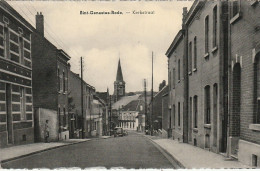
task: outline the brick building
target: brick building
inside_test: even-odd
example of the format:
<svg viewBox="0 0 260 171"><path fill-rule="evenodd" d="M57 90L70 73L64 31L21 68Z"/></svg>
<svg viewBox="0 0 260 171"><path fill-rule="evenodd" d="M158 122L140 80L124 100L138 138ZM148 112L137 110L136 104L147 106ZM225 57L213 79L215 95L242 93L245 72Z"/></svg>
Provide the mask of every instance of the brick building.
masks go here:
<svg viewBox="0 0 260 171"><path fill-rule="evenodd" d="M202 1L196 0L193 4L188 13L184 7L182 29L176 36L173 42L166 53L169 61L169 102L171 106L171 115L174 121L173 126L173 137L184 142L218 153L226 153L228 157L233 157L249 165L259 166L259 145L258 99L257 95L258 77L258 59L260 46L259 21L257 17L259 13L259 3L256 1L235 1L231 2L223 1Z"/></svg>
<svg viewBox="0 0 260 171"><path fill-rule="evenodd" d="M165 132L167 132L167 137L172 137L172 116L168 113L170 112L169 107L169 100L168 93L165 93L162 97L162 130Z"/></svg>
<svg viewBox="0 0 260 171"><path fill-rule="evenodd" d="M229 108L230 115L229 120L230 124L229 131L229 139L228 143L230 155L238 158L238 160L246 164L259 167L260 165L260 121L259 84L259 75L260 67L259 69L260 49L260 22L259 18L260 14L260 5L258 1L244 1L240 1L230 2L229 15L230 13L229 19L230 47L229 52L230 58L229 65L231 66L229 71L230 75L229 93L230 95L229 101L230 109Z"/></svg>
<svg viewBox="0 0 260 171"><path fill-rule="evenodd" d="M163 95L165 95L168 91L168 86L164 86L159 92L154 95L153 102L153 107L151 102L148 107L149 108L148 117L148 121L149 123L152 122L152 129L155 130L162 129L162 99Z"/></svg>
<svg viewBox="0 0 260 171"><path fill-rule="evenodd" d="M34 130L33 113L32 109L33 105L32 90L32 82L31 49L31 36L33 28L29 23L8 4L4 1L0 0L0 5L0 148L10 145L16 145L28 143L32 143L34 140Z"/></svg>
<svg viewBox="0 0 260 171"><path fill-rule="evenodd" d="M174 119L173 128L173 137L181 141L188 143L216 152L226 152L227 138L227 118L228 114L227 101L228 78L227 71L228 58L227 43L227 23L228 5L226 2L216 1L211 2L201 1L195 1L188 13L185 7L183 13L183 23L182 28L177 35L166 54L169 59L169 66L170 98L170 105L172 105L171 115ZM200 28L203 24L203 29Z"/></svg>
<svg viewBox="0 0 260 171"><path fill-rule="evenodd" d="M81 83L81 79L79 75L79 74L74 73L71 71L69 71L68 78L68 96L70 103L68 104L70 108L69 109L69 124L70 136L71 138L75 138L82 137L82 132L79 130L82 130L82 110L83 108L84 129L84 133L83 137L90 136L90 117L92 109L93 97L95 93L95 88L84 81L83 82L83 107L82 109Z"/></svg>
<svg viewBox="0 0 260 171"><path fill-rule="evenodd" d="M57 127L56 134L54 140L69 139L68 120L68 79L69 67L68 62L70 58L67 53L60 49L58 49L49 41L44 37L44 17L40 12L36 16L36 29L32 35L32 55L33 63L32 67L33 71L33 96L35 104L34 107L37 114L35 119L40 120L39 118L43 117L43 119L49 120L51 126L53 121L57 121L56 129ZM40 114L38 108L49 109L55 111L55 114L49 117L50 118L45 118L44 113ZM37 127L39 127L38 122L36 122ZM36 134L39 135L39 133Z"/></svg>

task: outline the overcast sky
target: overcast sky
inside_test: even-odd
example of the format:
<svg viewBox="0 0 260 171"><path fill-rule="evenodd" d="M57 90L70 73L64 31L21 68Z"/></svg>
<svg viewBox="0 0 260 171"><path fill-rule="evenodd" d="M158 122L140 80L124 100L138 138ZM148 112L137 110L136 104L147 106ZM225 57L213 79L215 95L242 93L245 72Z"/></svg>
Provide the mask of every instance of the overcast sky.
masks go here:
<svg viewBox="0 0 260 171"><path fill-rule="evenodd" d="M174 1L158 2L154 1L148 2L143 1L139 2L125 2L121 1L107 2L62 2L40 1L42 2L28 1L24 2L20 1L7 1L29 22L35 27L35 15L38 11L43 13L45 22L45 35L53 44L67 52L71 57L70 64L71 62L73 72L80 73L80 56L84 57L84 71L83 75L86 82L95 87L97 91L106 91L107 86L112 94L113 92L113 84L116 78L116 74L118 61L120 55L123 76L126 83L126 92L137 91L143 90L143 78L148 79L148 89L151 89L151 66L152 50L154 53L154 90L158 92L159 83L163 80L167 81L167 71L168 67L167 60L165 53L177 33L181 27L182 13L182 8L185 7L191 8L192 2L184 1ZM123 15L80 15L80 11L111 11L111 10L123 12ZM154 11L155 14L149 15L136 15L132 14L132 10ZM130 15L125 13L130 11Z"/></svg>

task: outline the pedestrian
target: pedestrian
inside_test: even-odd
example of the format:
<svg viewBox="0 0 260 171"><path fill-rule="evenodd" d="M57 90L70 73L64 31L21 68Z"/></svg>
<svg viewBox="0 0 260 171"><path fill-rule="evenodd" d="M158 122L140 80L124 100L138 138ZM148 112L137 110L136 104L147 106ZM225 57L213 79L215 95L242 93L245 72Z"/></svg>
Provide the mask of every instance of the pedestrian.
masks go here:
<svg viewBox="0 0 260 171"><path fill-rule="evenodd" d="M49 143L49 129L48 120L46 120L45 127L45 143Z"/></svg>

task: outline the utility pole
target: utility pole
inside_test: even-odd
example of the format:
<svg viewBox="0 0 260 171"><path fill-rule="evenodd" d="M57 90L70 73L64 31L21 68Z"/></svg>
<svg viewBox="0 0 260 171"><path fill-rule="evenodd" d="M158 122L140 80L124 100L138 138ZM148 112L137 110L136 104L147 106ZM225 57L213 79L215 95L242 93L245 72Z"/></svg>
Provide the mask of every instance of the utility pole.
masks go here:
<svg viewBox="0 0 260 171"><path fill-rule="evenodd" d="M112 106L111 108L112 99L111 98L112 96L110 94L109 98L110 96L110 105L109 103L110 107L109 106L110 110L110 121L109 128L110 130L109 131L111 137L111 127L112 123L111 125L112 119Z"/></svg>
<svg viewBox="0 0 260 171"><path fill-rule="evenodd" d="M82 57L80 58L81 66L81 105L82 119L82 140L84 137L84 122L83 107L83 66Z"/></svg>
<svg viewBox="0 0 260 171"><path fill-rule="evenodd" d="M152 54L152 83L151 98L151 105L152 105L150 117L150 126L151 136L153 136L153 123L152 119L153 115L153 51Z"/></svg>
<svg viewBox="0 0 260 171"><path fill-rule="evenodd" d="M145 104L144 108L145 112L145 129L144 127L145 130L143 131L146 131L146 129L148 125L147 126L148 122L147 109L147 100L146 87L146 79L144 79L144 90Z"/></svg>

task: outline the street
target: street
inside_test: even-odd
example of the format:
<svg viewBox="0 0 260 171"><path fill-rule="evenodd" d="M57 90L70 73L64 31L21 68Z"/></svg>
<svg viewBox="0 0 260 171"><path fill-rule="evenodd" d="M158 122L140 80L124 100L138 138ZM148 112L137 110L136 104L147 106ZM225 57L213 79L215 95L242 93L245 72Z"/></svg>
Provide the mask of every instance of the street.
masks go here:
<svg viewBox="0 0 260 171"><path fill-rule="evenodd" d="M104 139L96 139L86 142L82 143L59 148L52 150L40 153L23 158L12 161L2 164L2 168L26 168L30 169L37 168L50 168L50 169L62 167L77 167L81 168L98 167L104 167L109 168L113 167L134 168L136 169L141 168L175 168L164 155L146 138L134 132L130 132L128 136Z"/></svg>

